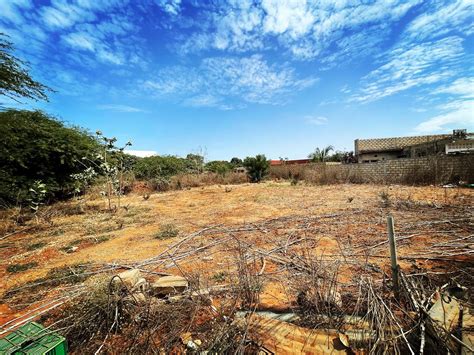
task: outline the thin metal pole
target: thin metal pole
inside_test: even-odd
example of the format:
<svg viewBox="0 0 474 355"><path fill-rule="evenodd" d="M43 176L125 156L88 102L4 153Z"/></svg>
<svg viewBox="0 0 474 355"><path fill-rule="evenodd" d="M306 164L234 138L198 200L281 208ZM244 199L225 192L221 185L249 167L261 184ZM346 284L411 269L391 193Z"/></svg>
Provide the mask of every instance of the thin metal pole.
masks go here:
<svg viewBox="0 0 474 355"><path fill-rule="evenodd" d="M387 219L388 234L390 251L391 265L393 285L393 290L396 298L399 298L399 267L397 261L397 254L395 237L394 224L394 220L392 216L388 216Z"/></svg>

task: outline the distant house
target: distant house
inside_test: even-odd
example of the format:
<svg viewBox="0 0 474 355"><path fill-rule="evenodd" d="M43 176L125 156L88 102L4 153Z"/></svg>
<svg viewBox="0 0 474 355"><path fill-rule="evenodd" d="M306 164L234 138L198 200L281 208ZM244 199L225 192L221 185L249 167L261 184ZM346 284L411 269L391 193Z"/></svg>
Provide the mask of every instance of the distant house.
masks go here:
<svg viewBox="0 0 474 355"><path fill-rule="evenodd" d="M375 162L383 160L387 160L401 158L411 158L442 154L465 154L474 153L474 135L464 130L454 130L452 134L434 135L403 137L368 139L355 139L355 155L359 163Z"/></svg>
<svg viewBox="0 0 474 355"><path fill-rule="evenodd" d="M281 159L279 160L271 160L270 163L271 166L291 165L301 165L308 164L312 162L311 159L305 159L291 160Z"/></svg>

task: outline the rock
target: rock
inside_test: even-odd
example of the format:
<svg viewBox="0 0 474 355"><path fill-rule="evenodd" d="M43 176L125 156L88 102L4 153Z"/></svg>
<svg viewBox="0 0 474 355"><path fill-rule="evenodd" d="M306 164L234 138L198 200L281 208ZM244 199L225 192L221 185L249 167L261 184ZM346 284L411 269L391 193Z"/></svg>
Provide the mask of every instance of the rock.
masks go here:
<svg viewBox="0 0 474 355"><path fill-rule="evenodd" d="M156 296L164 296L175 293L180 293L184 291L188 286L188 281L184 277L178 276L164 276L153 282L150 286L152 294Z"/></svg>
<svg viewBox="0 0 474 355"><path fill-rule="evenodd" d="M133 270L128 270L124 272L120 273L115 276L118 276L113 278L113 284L120 287L121 288L124 286L130 290L132 290L137 283L138 283L141 278L140 270L136 269L131 269Z"/></svg>
<svg viewBox="0 0 474 355"><path fill-rule="evenodd" d="M340 344L339 348L339 337L337 331L328 329L327 330L309 329L301 327L274 319L270 319L255 315L246 321L238 319L238 324L249 326L253 331L249 333L249 337L260 344L265 350L275 354L347 354L347 349Z"/></svg>
<svg viewBox="0 0 474 355"><path fill-rule="evenodd" d="M202 260L205 261L212 261L213 259L213 257L211 256L206 256L202 257Z"/></svg>
<svg viewBox="0 0 474 355"><path fill-rule="evenodd" d="M145 278L140 278L137 282L133 287L132 292L139 292L143 293L147 290L149 285Z"/></svg>
<svg viewBox="0 0 474 355"><path fill-rule="evenodd" d="M197 351L199 348L197 344L191 340L186 344L188 345L186 345L188 349L195 351Z"/></svg>
<svg viewBox="0 0 474 355"><path fill-rule="evenodd" d="M459 302L457 300L446 293L438 293L436 302L433 305L429 311L428 314L437 326L444 328L447 332L452 331L456 326L457 328L459 322L460 306Z"/></svg>

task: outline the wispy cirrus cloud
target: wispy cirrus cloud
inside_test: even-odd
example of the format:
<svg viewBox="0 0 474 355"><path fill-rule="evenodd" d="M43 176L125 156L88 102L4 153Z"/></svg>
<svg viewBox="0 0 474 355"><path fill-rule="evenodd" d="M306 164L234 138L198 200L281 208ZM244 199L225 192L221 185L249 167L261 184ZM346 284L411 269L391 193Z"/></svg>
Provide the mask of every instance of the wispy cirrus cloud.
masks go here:
<svg viewBox="0 0 474 355"><path fill-rule="evenodd" d="M440 86L437 90L431 92L431 96L447 96L448 100L436 108L440 111L440 114L430 117L417 125L414 130L418 133L434 133L451 129L462 128L467 128L469 131L474 129L474 77L466 77L457 79L448 84Z"/></svg>
<svg viewBox="0 0 474 355"><path fill-rule="evenodd" d="M279 104L287 102L292 93L303 90L315 84L318 78L312 77L302 79L298 78L292 67L271 65L259 55L241 58L233 57L212 57L203 59L197 68L181 66L166 68L162 70L152 79L148 80L143 83L144 88L159 97L168 96L181 97L183 103L191 106L229 108L229 101L236 99L249 103L272 104Z"/></svg>
<svg viewBox="0 0 474 355"><path fill-rule="evenodd" d="M318 126L327 124L329 120L328 119L327 117L321 116L316 116L306 115L305 118L306 122L311 125L315 125Z"/></svg>
<svg viewBox="0 0 474 355"><path fill-rule="evenodd" d="M325 59L326 63L330 60L339 63L345 59L334 54L328 59L329 50L355 54L359 56L372 54L373 48L378 48L381 42L390 35L389 25L402 17L414 6L418 4L420 0L402 1L382 1L369 4L362 2L344 2L320 1L316 2L287 0L264 0L260 1L238 0L217 3L215 7L209 9L205 21L195 24L196 30L191 36L187 36L179 46L182 53L196 52L213 49L237 52L267 48L283 47L291 57L302 60ZM363 36L356 36L344 43L339 42L353 31L358 31L368 26L373 28L365 31ZM365 44L364 51L359 50L362 44ZM349 45L357 41L353 48Z"/></svg>
<svg viewBox="0 0 474 355"><path fill-rule="evenodd" d="M416 17L407 27L403 35L405 38L409 38L419 40L433 39L441 36L445 36L451 33L459 34L460 33L467 35L474 33L474 25L473 21L474 7L474 3L469 0L457 0L447 3L443 1L427 2L424 5L422 14Z"/></svg>
<svg viewBox="0 0 474 355"><path fill-rule="evenodd" d="M474 77L463 77L465 78L460 78L449 84L438 87L432 94L442 94L453 95L458 96L462 98L469 98L474 99Z"/></svg>
<svg viewBox="0 0 474 355"><path fill-rule="evenodd" d="M98 105L97 108L101 110L111 111L127 113L139 113L137 112L145 113L149 113L150 111L135 107L131 106L116 104L107 104L103 105Z"/></svg>
<svg viewBox="0 0 474 355"><path fill-rule="evenodd" d="M428 42L417 44L411 44L404 43L396 47L382 58L383 64L379 67L362 78L359 92L351 97L350 101L355 102L368 102L377 100L416 87L439 83L458 74L458 65L463 58L464 52L462 42L462 38L453 36L438 41Z"/></svg>
<svg viewBox="0 0 474 355"><path fill-rule="evenodd" d="M414 130L418 133L433 133L460 128L466 128L471 131L474 129L474 100L463 100L459 101L455 101L447 104L441 107L444 112L438 115L431 117L417 125Z"/></svg>
<svg viewBox="0 0 474 355"><path fill-rule="evenodd" d="M13 23L23 23L24 19L22 15L22 11L27 11L25 10L32 7L32 0L9 0L7 1L0 1L0 17L2 17Z"/></svg>

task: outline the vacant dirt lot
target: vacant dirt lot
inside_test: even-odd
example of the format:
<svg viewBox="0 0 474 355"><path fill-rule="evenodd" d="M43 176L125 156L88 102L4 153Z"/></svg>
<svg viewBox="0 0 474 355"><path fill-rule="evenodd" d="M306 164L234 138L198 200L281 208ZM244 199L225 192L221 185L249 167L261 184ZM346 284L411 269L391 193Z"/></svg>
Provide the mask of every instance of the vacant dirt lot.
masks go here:
<svg viewBox="0 0 474 355"><path fill-rule="evenodd" d="M293 277L298 269L289 269L290 263L301 265L312 260L320 263L345 261L338 269L337 282L349 284L358 271L355 261L364 260L365 266L382 273L390 271L386 231L386 216L392 214L395 220L401 268L407 272L420 271L460 278L459 270L472 265L472 252L470 244L453 248L449 242L472 236L474 190L455 188L359 185L310 186L302 184L295 186L285 183L267 183L229 186L216 186L153 194L147 201L140 195L129 195L122 199L122 207L111 213L105 210L105 200L89 199L83 214L74 201L45 208L46 221L27 221L0 241L0 287L2 291L0 309L0 324L35 307L46 299L56 297L60 291L75 287L74 282L64 284L61 280L77 276L76 283L91 273L122 267L138 267L146 271L198 276L202 283L217 285L230 282L240 248L250 255L263 278L263 288L260 298L260 309L283 310L291 308L296 296Z"/></svg>

